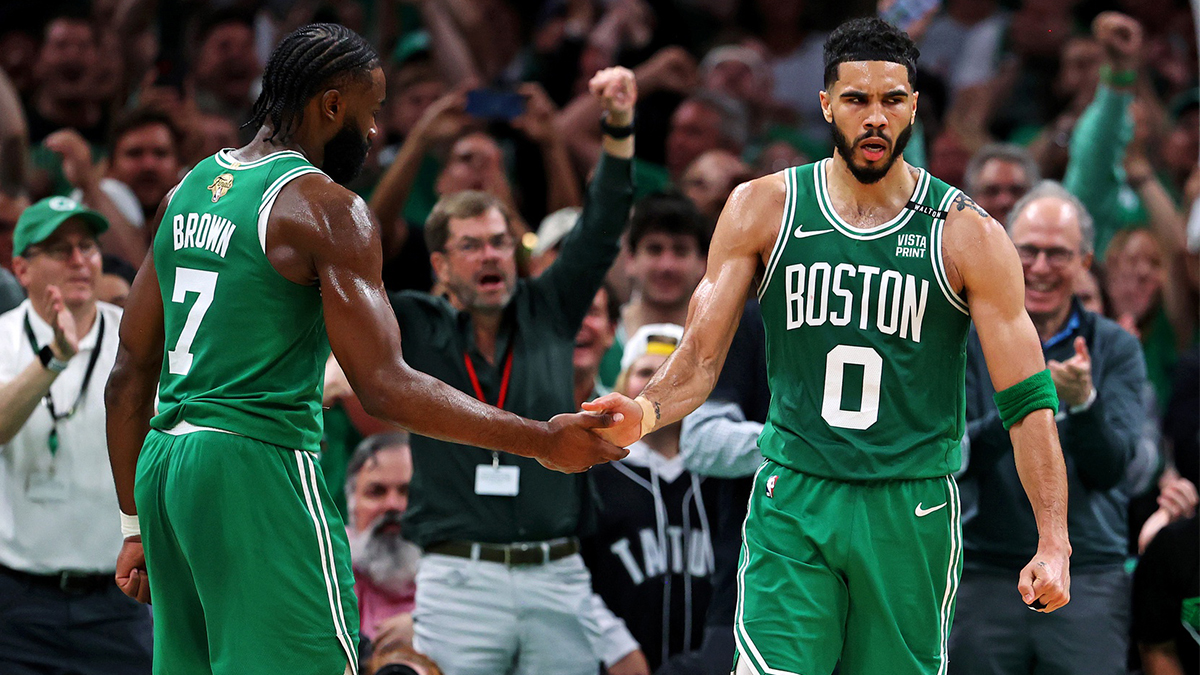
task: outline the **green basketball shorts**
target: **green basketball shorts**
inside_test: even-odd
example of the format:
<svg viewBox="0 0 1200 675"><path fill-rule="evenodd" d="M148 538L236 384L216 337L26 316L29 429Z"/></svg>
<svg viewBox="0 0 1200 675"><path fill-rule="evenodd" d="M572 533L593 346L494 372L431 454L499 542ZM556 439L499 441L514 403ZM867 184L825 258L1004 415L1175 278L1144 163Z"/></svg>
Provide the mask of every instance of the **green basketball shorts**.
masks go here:
<svg viewBox="0 0 1200 675"><path fill-rule="evenodd" d="M154 613L154 674L159 675L248 675L288 673L340 675L357 667L358 618L345 525L331 501L314 455L212 430L175 436L152 430L148 435L138 461L135 494L142 532Z"/></svg>
<svg viewBox="0 0 1200 675"><path fill-rule="evenodd" d="M961 568L962 552L958 489L951 477L858 483L830 480L799 473L767 459L756 475L746 520L737 578L739 595L735 622L738 668L745 662L756 675L828 675L839 664L842 675L945 675L947 660L947 643Z"/></svg>

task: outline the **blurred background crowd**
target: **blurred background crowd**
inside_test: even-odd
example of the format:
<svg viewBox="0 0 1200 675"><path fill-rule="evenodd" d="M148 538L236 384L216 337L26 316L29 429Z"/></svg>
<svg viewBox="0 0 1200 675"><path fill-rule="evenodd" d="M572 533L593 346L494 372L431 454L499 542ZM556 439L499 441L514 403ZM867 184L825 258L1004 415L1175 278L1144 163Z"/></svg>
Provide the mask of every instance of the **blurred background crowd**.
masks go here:
<svg viewBox="0 0 1200 675"><path fill-rule="evenodd" d="M571 381L578 403L615 387L635 394L669 350L671 330L639 331L646 326L684 323L690 294L704 274L709 237L727 197L740 182L829 156L833 146L817 97L823 85L822 45L829 30L848 18L879 13L904 27L920 45L918 124L904 159L963 190L1006 226L1014 205L1043 179L1056 180L1087 209L1094 233L1078 252L1033 249L1025 269L1044 265L1088 311L1113 320L1139 344L1145 372L1135 380L1139 417L1118 480L1078 488L1112 495L1107 523L1122 540L1118 566L1127 577L1158 532L1191 523L1174 550L1193 551L1175 591L1196 618L1195 524L1200 403L1197 347L1200 229L1200 105L1194 12L1185 0L946 0L939 2L851 0L97 0L0 3L0 313L19 306L30 283L11 274L13 228L26 207L50 196L70 197L106 217L96 299L120 306L148 248L161 199L199 159L250 140L257 129L245 128L267 57L283 35L308 22L340 22L371 40L383 62L388 91L365 169L350 187L366 200L379 223L388 291L439 292L423 227L439 197L470 189L498 197L516 222L515 256L521 276L536 276L548 267L579 218L590 174L602 153L599 104L585 89L591 75L614 64L632 69L638 86L633 210L619 256L576 337ZM610 611L607 643L598 637L594 664L613 673L714 672L706 627L732 625L733 564L748 478L733 467L703 470L682 460L690 438L684 432L591 477L592 515L581 519L578 534L597 597ZM413 471L407 440L366 415L331 362L326 389L324 477L335 493L344 484L365 636L375 644L371 673L442 672L412 650L412 614L420 550L404 541L401 524ZM1196 641L1176 643L1178 609L1165 630L1144 617L1167 611L1137 599L1135 585L1109 597L1133 637L1127 669L1156 673L1159 646L1196 673ZM760 324L751 305L718 392L737 422L765 417ZM1029 659L985 672L1041 672ZM0 618L0 641L18 622ZM652 498L637 512L643 482Z"/></svg>

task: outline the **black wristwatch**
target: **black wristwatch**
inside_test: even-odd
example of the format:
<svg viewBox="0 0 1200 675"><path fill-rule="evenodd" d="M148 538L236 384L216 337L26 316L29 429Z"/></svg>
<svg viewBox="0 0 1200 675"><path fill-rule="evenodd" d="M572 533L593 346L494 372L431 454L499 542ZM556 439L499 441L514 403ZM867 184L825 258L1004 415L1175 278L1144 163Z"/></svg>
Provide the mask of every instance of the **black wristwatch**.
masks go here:
<svg viewBox="0 0 1200 675"><path fill-rule="evenodd" d="M56 358L50 346L46 345L37 353L42 366L46 369L56 373L60 373L67 368L67 362L59 360Z"/></svg>
<svg viewBox="0 0 1200 675"><path fill-rule="evenodd" d="M634 121L632 117L628 125L616 126L609 124L607 111L601 118L600 125L602 132L615 140L621 140L630 137L634 132Z"/></svg>

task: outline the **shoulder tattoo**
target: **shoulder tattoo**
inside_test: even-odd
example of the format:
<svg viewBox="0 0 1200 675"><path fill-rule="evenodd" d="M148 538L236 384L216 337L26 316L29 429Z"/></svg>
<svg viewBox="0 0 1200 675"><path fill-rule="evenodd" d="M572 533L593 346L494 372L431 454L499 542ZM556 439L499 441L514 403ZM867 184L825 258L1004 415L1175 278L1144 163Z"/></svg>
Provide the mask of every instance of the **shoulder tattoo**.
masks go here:
<svg viewBox="0 0 1200 675"><path fill-rule="evenodd" d="M991 217L986 211L980 207L964 193L960 191L954 198L952 203L956 211L962 211L966 209L970 209L982 217L987 218Z"/></svg>

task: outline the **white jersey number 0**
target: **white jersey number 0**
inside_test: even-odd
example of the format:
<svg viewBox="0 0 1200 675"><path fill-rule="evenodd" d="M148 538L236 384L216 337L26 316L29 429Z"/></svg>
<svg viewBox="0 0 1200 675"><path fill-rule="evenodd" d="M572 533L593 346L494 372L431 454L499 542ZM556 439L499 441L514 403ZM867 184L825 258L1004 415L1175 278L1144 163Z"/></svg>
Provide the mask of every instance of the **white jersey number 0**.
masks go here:
<svg viewBox="0 0 1200 675"><path fill-rule="evenodd" d="M871 427L878 419L883 359L876 350L869 347L838 345L828 353L822 407L822 417L832 427L861 430ZM863 366L863 378L860 410L847 410L842 408L842 401L845 367L848 363Z"/></svg>

